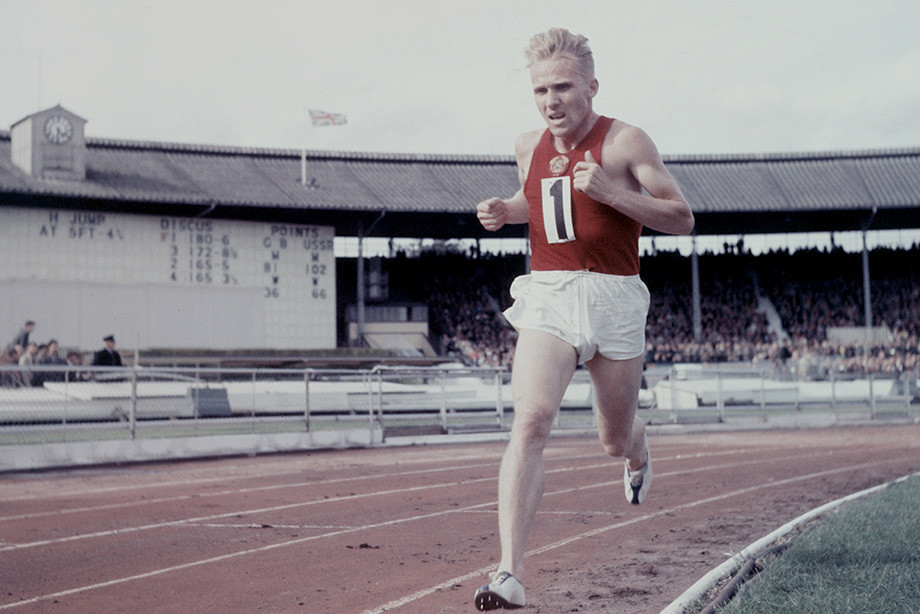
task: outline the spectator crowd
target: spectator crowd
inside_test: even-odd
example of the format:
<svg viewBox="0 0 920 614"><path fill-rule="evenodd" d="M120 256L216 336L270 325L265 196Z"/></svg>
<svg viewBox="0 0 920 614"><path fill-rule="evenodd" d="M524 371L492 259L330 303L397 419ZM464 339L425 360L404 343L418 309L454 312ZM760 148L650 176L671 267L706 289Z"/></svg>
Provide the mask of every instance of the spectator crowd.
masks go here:
<svg viewBox="0 0 920 614"><path fill-rule="evenodd" d="M920 371L920 287L914 281L920 277L920 246L909 249L878 248L870 253L871 288L873 324L890 330L890 340L850 343L829 338L828 331L834 327L865 327L861 255L838 250L780 250L756 256L741 249L718 254L706 253L699 256L701 322L699 338L694 334L691 259L672 251L643 256L641 271L652 297L647 326L647 362L656 364L744 362L759 364L794 375L814 377L826 375L829 371L902 373ZM509 366L513 358L514 334L499 313L511 303L507 291L513 277L524 269L521 256L465 258L455 256L427 269L432 331L438 335L444 353L452 353L472 365ZM762 303L772 304L780 319L772 326L764 309L759 308Z"/></svg>

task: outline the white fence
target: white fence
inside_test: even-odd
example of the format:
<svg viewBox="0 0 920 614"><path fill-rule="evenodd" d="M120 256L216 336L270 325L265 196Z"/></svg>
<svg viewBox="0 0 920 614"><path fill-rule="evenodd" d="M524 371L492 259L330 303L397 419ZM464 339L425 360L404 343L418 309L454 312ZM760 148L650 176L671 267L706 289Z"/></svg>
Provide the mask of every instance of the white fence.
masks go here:
<svg viewBox="0 0 920 614"><path fill-rule="evenodd" d="M222 432L356 428L362 422L371 430L407 422L432 421L445 432L470 421L489 422L496 427L503 426L507 376L502 370L430 368L424 369L378 368L363 370L85 367L2 367L9 383L31 378L33 386L11 385L0 388L0 443L87 438L87 431L102 430L110 436L119 430L132 439L137 437Z"/></svg>
<svg viewBox="0 0 920 614"><path fill-rule="evenodd" d="M30 465L27 457L43 446L85 444L94 448L93 454L83 454L84 462L118 462L124 460L384 444L406 438L494 433L504 437L513 417L509 372L499 369L448 366L417 368L380 367L364 370L181 368L22 367L2 364L0 373L8 384L0 388L0 470ZM649 423L722 422L820 414L826 422L849 418L910 417L918 399L916 374L845 377L833 374L824 381L796 381L747 366L679 365L671 368L647 368L639 402L640 416ZM560 429L594 429L593 390L586 371L578 370L567 391L555 425ZM70 448L55 452L56 464L69 464L77 454ZM30 376L33 386L9 385ZM96 453L107 446L114 448L108 456Z"/></svg>
<svg viewBox="0 0 920 614"><path fill-rule="evenodd" d="M769 367L761 369L748 365L693 365L685 364L647 371L646 376L654 409L660 412L668 412L672 421L708 415L722 422L740 414L766 416L770 413L785 412L829 412L836 418L846 415L864 415L871 419L889 415L911 416L912 407L920 401L917 381L918 373L889 373L848 374L830 368L825 378L799 379L784 373L776 373Z"/></svg>

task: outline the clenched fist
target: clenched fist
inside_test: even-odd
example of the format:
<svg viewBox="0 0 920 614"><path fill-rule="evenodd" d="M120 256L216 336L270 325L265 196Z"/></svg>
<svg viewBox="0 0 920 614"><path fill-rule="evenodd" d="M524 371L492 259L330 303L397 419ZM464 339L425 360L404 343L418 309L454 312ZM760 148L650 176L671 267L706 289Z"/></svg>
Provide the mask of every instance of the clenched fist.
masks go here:
<svg viewBox="0 0 920 614"><path fill-rule="evenodd" d="M477 216L480 222L485 229L491 231L496 231L505 225L508 221L508 210L507 203L502 199L493 197L483 201L477 205Z"/></svg>

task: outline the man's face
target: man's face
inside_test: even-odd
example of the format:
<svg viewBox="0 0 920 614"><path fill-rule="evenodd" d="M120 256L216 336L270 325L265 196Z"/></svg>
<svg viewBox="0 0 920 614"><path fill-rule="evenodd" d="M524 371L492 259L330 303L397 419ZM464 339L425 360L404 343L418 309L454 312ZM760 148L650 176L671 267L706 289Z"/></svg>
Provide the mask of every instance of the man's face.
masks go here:
<svg viewBox="0 0 920 614"><path fill-rule="evenodd" d="M115 342L112 340L105 340L105 345L107 349L112 350L113 350L115 346Z"/></svg>
<svg viewBox="0 0 920 614"><path fill-rule="evenodd" d="M558 138L565 139L580 138L584 136L581 132L592 115L592 100L597 92L597 81L586 77L579 68L578 61L564 56L556 56L551 58L534 62L531 67L531 73L535 102L551 133Z"/></svg>

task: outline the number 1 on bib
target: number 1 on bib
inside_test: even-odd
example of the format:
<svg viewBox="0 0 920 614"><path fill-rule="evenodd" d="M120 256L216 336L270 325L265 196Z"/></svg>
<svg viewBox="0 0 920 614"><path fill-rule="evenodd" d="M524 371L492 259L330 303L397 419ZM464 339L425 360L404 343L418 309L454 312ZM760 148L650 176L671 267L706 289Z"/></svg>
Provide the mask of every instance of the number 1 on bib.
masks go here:
<svg viewBox="0 0 920 614"><path fill-rule="evenodd" d="M550 244L567 242L576 240L573 223L571 195L571 177L567 176L550 178L542 178L541 183L543 220L547 239Z"/></svg>

